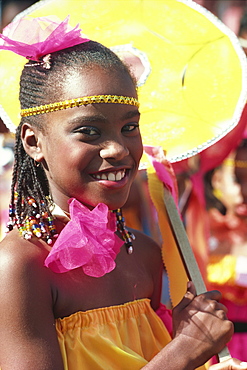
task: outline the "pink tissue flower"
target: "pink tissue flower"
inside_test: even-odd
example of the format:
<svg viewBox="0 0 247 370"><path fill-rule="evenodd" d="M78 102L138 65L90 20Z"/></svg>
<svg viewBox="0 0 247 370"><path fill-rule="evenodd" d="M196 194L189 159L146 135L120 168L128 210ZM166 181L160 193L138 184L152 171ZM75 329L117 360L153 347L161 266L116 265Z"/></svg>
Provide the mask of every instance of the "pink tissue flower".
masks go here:
<svg viewBox="0 0 247 370"><path fill-rule="evenodd" d="M116 215L108 210L106 204L100 203L92 210L90 210L74 198L69 201L70 206L69 210L71 219L62 230L58 237L45 261L45 266L57 273L63 273L79 267L82 268L85 274L94 277L100 277L111 271L116 267L115 259L121 247L125 243L115 234L116 228Z"/></svg>
<svg viewBox="0 0 247 370"><path fill-rule="evenodd" d="M89 39L82 35L78 24L74 29L68 24L69 20L69 16L66 17L64 21L60 21L57 17L53 17L23 18L10 24L3 29L3 34L0 34L0 49L12 51L28 59L36 61L40 61L41 57L54 52L82 43L89 41Z"/></svg>

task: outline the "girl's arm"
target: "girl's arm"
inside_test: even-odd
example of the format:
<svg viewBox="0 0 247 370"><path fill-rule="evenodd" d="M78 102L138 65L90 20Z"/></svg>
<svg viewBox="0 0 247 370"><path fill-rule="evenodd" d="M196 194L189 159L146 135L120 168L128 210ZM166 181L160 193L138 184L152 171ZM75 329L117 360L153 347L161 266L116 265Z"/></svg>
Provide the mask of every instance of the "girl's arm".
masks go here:
<svg viewBox="0 0 247 370"><path fill-rule="evenodd" d="M34 245L30 242L8 235L0 245L0 344L0 368L3 370L22 370L63 370L63 365L54 324L52 293L49 281L49 273L43 265L44 255L45 252L41 246Z"/></svg>

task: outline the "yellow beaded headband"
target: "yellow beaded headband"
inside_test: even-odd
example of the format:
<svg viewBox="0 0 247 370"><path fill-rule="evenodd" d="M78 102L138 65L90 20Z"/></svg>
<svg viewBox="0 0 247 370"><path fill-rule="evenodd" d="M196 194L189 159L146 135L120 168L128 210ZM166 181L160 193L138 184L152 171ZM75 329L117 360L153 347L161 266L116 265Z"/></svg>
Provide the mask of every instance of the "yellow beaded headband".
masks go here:
<svg viewBox="0 0 247 370"><path fill-rule="evenodd" d="M78 106L99 103L114 103L132 105L138 107L140 105L137 99L133 97L120 96L114 95L97 95L95 96L90 96L57 102L44 105L37 106L30 108L21 110L21 116L24 117L41 114L47 113L55 111L62 110L75 107L80 107Z"/></svg>

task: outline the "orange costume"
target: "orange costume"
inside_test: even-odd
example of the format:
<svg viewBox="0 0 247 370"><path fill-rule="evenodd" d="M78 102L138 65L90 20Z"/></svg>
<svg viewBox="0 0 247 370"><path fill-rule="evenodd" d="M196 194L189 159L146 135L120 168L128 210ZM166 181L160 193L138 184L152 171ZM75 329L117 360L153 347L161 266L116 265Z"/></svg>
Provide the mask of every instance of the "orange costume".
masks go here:
<svg viewBox="0 0 247 370"><path fill-rule="evenodd" d="M171 337L161 320L152 309L148 299L142 299L121 305L90 310L85 312L78 312L68 317L56 320L56 328L64 364L64 370L71 370L78 369L89 370L117 370L121 368L123 370L135 370L140 369L148 363L164 346L170 342ZM169 311L167 310L167 318L169 321Z"/></svg>

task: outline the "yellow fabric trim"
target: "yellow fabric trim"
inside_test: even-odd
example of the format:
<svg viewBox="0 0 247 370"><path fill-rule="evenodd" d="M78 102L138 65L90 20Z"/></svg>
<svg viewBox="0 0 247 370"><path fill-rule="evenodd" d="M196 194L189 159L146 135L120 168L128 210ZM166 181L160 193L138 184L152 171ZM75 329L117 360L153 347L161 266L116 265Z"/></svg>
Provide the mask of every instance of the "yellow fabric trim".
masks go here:
<svg viewBox="0 0 247 370"><path fill-rule="evenodd" d="M183 297L186 291L186 287L188 279L181 259L178 250L169 222L165 206L163 199L163 184L158 178L153 167L149 166L147 170L150 195L158 214L159 225L163 243L162 244L162 253L164 264L168 274L169 280L170 296L173 306L177 305Z"/></svg>
<svg viewBox="0 0 247 370"><path fill-rule="evenodd" d="M149 165L147 169L148 180L148 184L151 198L157 211L158 215L159 224L163 242L162 245L162 254L164 265L168 274L170 295L171 301L173 306L177 305L183 297L186 291L188 278L175 241L170 225L167 213L163 199L163 184L158 178L153 167L154 166ZM208 363L197 369L199 370L203 370L208 369L209 365Z"/></svg>

